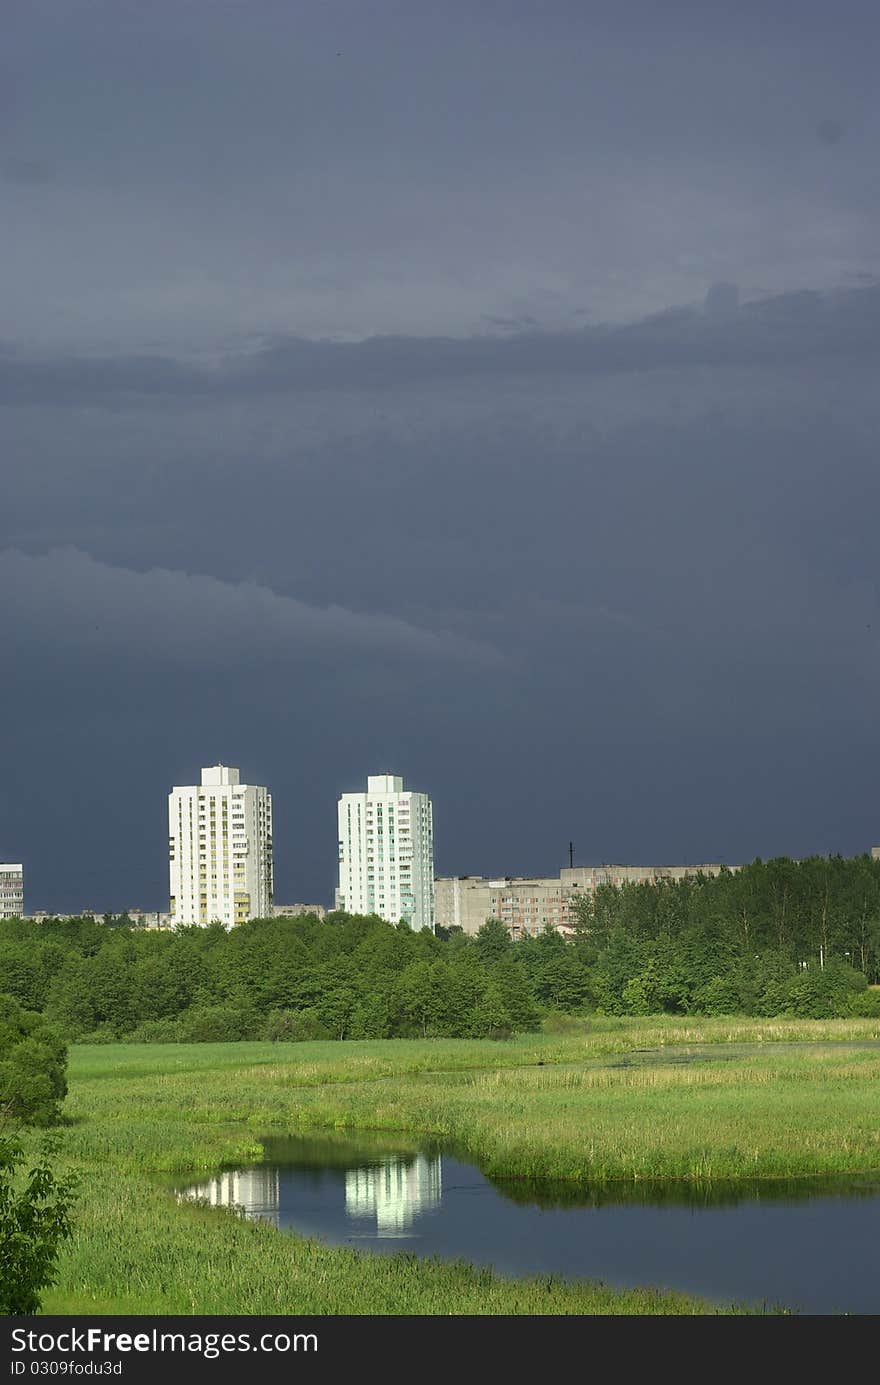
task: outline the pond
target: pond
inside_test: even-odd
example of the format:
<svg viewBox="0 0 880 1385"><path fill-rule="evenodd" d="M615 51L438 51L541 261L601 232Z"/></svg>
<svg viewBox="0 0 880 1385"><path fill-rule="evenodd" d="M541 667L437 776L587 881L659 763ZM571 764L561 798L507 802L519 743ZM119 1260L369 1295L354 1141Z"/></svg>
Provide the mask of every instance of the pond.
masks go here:
<svg viewBox="0 0 880 1385"><path fill-rule="evenodd" d="M265 1140L266 1162L231 1171L176 1190L179 1196L244 1208L245 1214L326 1242L390 1254L399 1250L492 1266L505 1274L598 1279L617 1287L653 1286L681 1290L723 1303L781 1306L807 1314L880 1313L880 1177L829 1182L799 1180L695 1189L679 1184L608 1191L549 1182L492 1181L456 1154L427 1146L418 1149L356 1139L329 1137Z"/></svg>

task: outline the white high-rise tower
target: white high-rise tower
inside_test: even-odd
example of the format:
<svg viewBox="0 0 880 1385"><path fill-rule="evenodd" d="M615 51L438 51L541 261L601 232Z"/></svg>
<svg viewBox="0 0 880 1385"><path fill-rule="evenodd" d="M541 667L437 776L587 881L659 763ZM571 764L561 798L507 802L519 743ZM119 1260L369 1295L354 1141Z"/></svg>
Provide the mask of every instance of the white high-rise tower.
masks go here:
<svg viewBox="0 0 880 1385"><path fill-rule="evenodd" d="M170 913L174 923L206 925L218 920L228 928L249 919L270 916L273 898L272 798L265 787L239 784L239 769L218 765L202 769L200 786L175 787L169 795Z"/></svg>
<svg viewBox="0 0 880 1385"><path fill-rule="evenodd" d="M368 777L366 793L344 793L338 802L338 843L339 881L336 897L337 907L355 914L376 914L394 924L403 919L415 929L434 928L433 820L431 799L423 793L404 791L402 777L384 774Z"/></svg>

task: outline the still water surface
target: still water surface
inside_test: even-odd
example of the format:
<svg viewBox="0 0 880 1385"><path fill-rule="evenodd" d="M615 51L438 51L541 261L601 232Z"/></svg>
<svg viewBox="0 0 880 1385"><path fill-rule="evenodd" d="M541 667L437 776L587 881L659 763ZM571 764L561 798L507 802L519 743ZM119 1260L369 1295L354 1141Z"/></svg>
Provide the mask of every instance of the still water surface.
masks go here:
<svg viewBox="0 0 880 1385"><path fill-rule="evenodd" d="M734 1189L714 1186L710 1194L664 1185L625 1194L594 1193L557 1183L491 1182L474 1167L446 1152L394 1153L362 1140L305 1139L265 1140L266 1161L178 1189L178 1195L243 1208L246 1214L324 1241L384 1253L400 1251L490 1265L509 1275L547 1275L599 1279L618 1287L651 1285L686 1291L722 1302L777 1305L808 1314L880 1312L880 1179L804 1183L797 1181Z"/></svg>

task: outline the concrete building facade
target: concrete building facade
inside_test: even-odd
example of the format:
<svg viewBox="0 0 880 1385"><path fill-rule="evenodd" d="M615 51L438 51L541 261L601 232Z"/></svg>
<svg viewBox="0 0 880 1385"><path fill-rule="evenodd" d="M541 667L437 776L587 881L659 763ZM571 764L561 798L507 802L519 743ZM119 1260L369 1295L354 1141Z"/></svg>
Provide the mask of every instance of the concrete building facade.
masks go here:
<svg viewBox="0 0 880 1385"><path fill-rule="evenodd" d="M303 915L313 915L322 921L326 916L326 907L318 904L293 903L295 904L273 904L272 917L295 917Z"/></svg>
<svg viewBox="0 0 880 1385"><path fill-rule="evenodd" d="M383 774L368 777L366 792L343 793L338 802L338 883L335 906L352 914L375 914L394 923L405 920L414 930L434 929L433 817L431 800L426 794L404 790L401 776Z"/></svg>
<svg viewBox="0 0 880 1385"><path fill-rule="evenodd" d="M0 918L22 918L24 911L23 865L21 863L0 863Z"/></svg>
<svg viewBox="0 0 880 1385"><path fill-rule="evenodd" d="M498 919L505 923L514 938L540 933L547 924L562 932L570 931L575 919L571 907L572 890L563 886L559 878L523 877L504 877L488 879L475 876L439 878L435 881L435 905L437 926L445 928L456 927L473 936L488 919Z"/></svg>
<svg viewBox="0 0 880 1385"><path fill-rule="evenodd" d="M436 923L442 928L459 927L467 934L475 934L487 919L499 919L507 925L512 937L536 936L548 925L563 933L570 932L576 921L575 902L580 896L592 894L600 884L619 886L625 883L653 883L662 879L677 880L700 873L717 876L724 867L716 863L684 866L655 866L609 865L563 869L558 877L508 877L489 879L477 876L438 878L435 882ZM735 871L739 866L726 867Z"/></svg>
<svg viewBox="0 0 880 1385"><path fill-rule="evenodd" d="M217 764L202 770L199 786L175 786L169 796L170 913L174 923L207 925L217 920L230 928L251 918L271 916L273 898L272 800L266 787L240 784L239 769Z"/></svg>
<svg viewBox="0 0 880 1385"><path fill-rule="evenodd" d="M91 919L99 923L110 921L114 923L123 923L127 920L129 926L151 930L173 929L174 921L170 914L157 911L145 911L138 908L121 911L103 911L85 908L75 912L49 911L37 911L26 916L31 921L39 923L49 920Z"/></svg>

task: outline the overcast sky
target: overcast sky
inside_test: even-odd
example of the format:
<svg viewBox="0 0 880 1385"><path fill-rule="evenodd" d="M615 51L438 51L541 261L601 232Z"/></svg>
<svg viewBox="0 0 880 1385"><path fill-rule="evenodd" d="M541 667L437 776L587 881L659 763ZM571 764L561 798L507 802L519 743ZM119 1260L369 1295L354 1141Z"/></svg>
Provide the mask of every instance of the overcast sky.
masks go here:
<svg viewBox="0 0 880 1385"><path fill-rule="evenodd" d="M0 859L25 861L27 908L167 908L166 793L220 759L275 797L277 899L329 903L335 882L335 798L387 770L434 797L437 873L556 873L574 839L576 861L688 862L865 850L880 839L880 612L878 608L880 281L878 13L874 4L542 3L423 4L390 0L6 0L0 72L0 711L3 730Z"/></svg>

